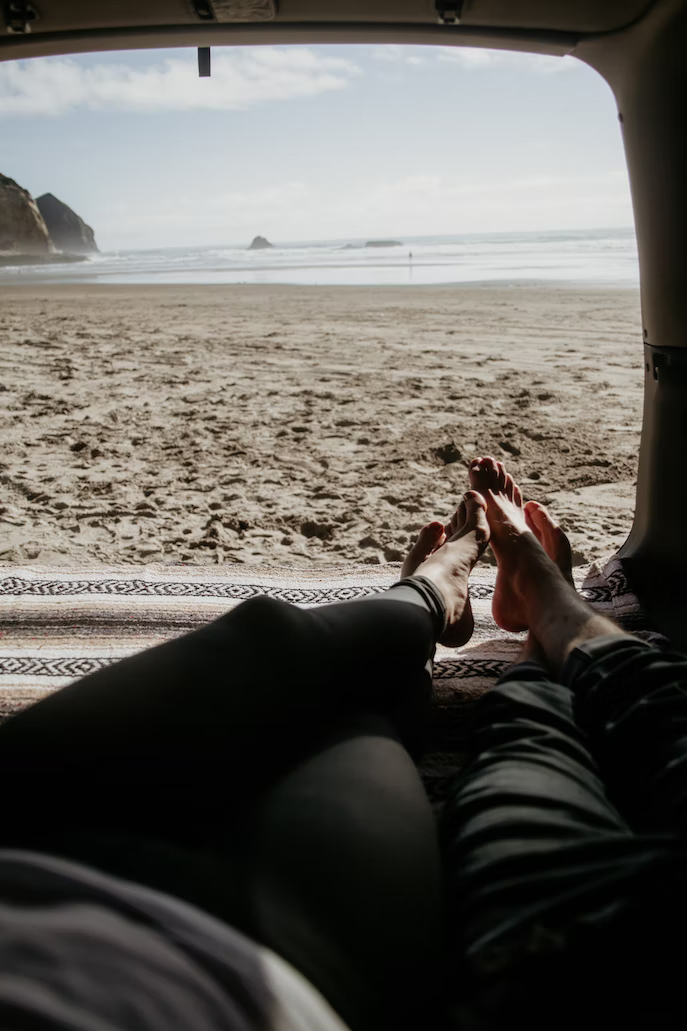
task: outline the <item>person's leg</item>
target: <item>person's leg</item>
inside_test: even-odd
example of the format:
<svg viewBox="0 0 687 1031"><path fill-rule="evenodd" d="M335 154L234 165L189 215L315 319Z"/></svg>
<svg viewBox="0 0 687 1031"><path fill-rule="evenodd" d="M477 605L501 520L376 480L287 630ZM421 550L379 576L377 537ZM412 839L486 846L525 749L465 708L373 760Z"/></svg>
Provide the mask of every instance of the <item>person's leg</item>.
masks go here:
<svg viewBox="0 0 687 1031"><path fill-rule="evenodd" d="M421 735L431 682L431 661L437 636L466 639L472 629L466 590L468 574L488 536L483 503L469 497L467 509L447 527L452 537L429 562L428 576L411 577L418 564L444 539L444 526L432 523L421 535L402 571L410 579L371 599L305 611L264 599L246 604L201 631L142 654L76 683L0 727L0 776L14 787L4 807L0 840L6 845L37 848L72 857L184 897L249 930L251 922L243 886L250 865L254 814L268 791L339 731L342 722L356 714L382 714L407 749L415 747Z"/></svg>
<svg viewBox="0 0 687 1031"><path fill-rule="evenodd" d="M343 714L377 710L404 723L404 742L410 747L430 690L432 658L437 637L464 625L469 571L485 542L477 540L478 522L486 530L483 507L473 500L465 521L434 562L435 573L447 566L442 594L431 582L409 581L368 599L306 610L264 598L252 600L200 630L124 660L68 686L0 726L0 775L15 786L3 822L3 836L12 827L120 826L188 841L203 828L216 823L217 807L242 806L262 792L321 737L330 734ZM407 574L439 540L430 526L403 571Z"/></svg>
<svg viewBox="0 0 687 1031"><path fill-rule="evenodd" d="M511 962L515 953L534 949L533 938L543 930L564 927L574 916L605 907L614 895L625 864L635 856L635 839L628 826L609 799L585 735L575 722L571 689L550 681L545 671L534 663L517 666L491 690L479 702L471 761L456 782L442 821L442 841L448 876L453 947L473 973L489 973Z"/></svg>
<svg viewBox="0 0 687 1031"><path fill-rule="evenodd" d="M661 651L629 636L617 634L582 641L570 654L563 668L562 679L574 692L576 718L587 732L606 782L618 806L636 830L672 832L687 837L687 656L676 653Z"/></svg>
<svg viewBox="0 0 687 1031"><path fill-rule="evenodd" d="M12 790L5 793L0 841L6 846L32 847L80 859L208 904L206 886L222 908L241 896L230 889L240 874L246 847L246 821L256 800L350 712L389 710L411 733L423 725L430 683L428 668L436 639L433 618L426 606L409 603L404 593L422 601L417 591L407 587L361 603L307 611L265 599L249 602L202 630L118 664L55 694L0 727L0 777Z"/></svg>
<svg viewBox="0 0 687 1031"><path fill-rule="evenodd" d="M456 1025L499 1029L506 1021L541 1031L552 1026L569 1031L587 1020L592 1006L599 1026L669 1027L679 1011L674 988L682 983L674 949L687 913L683 874L687 849L661 835L635 835L613 804L589 748L589 741L573 716L574 698L569 688L549 680L535 664L517 667L480 702L473 758L456 784L442 821L441 844L448 888L449 995Z"/></svg>
<svg viewBox="0 0 687 1031"><path fill-rule="evenodd" d="M537 529L515 493L518 489L511 477L490 458L471 466L471 484L485 496L492 535L490 540L499 560L498 598L495 602L495 617L503 622L513 620L530 628L552 671L574 690L574 716L588 736L591 749L613 798L633 828L686 834L687 830L687 658L679 654L662 652L620 631L618 627L589 608L531 532ZM546 512L538 505L535 517L548 541L553 542Z"/></svg>
<svg viewBox="0 0 687 1031"><path fill-rule="evenodd" d="M417 770L386 718L368 714L344 720L334 737L273 786L257 812L249 885L255 936L298 968L325 996L353 1030L416 1028L434 1026L440 983L440 952L443 941L442 882L435 822Z"/></svg>
<svg viewBox="0 0 687 1031"><path fill-rule="evenodd" d="M570 687L550 680L542 668L530 664L517 670L482 700L474 758L457 785L444 822L443 840L451 891L450 927L453 938L456 1006L480 1010L485 1021L524 1017L532 1027L580 1025L591 998L603 1018L636 1010L646 1014L657 998L670 1016L677 1002L668 990L673 969L668 943L671 923L678 927L687 909L681 874L687 850L668 834L636 835L609 795L588 733L577 718L577 699ZM500 623L529 627L541 654L578 689L575 676L591 672L575 650L585 641L618 629L586 607L539 542L515 486L499 464L485 460L471 470L471 484L485 496L499 572L494 610Z"/></svg>

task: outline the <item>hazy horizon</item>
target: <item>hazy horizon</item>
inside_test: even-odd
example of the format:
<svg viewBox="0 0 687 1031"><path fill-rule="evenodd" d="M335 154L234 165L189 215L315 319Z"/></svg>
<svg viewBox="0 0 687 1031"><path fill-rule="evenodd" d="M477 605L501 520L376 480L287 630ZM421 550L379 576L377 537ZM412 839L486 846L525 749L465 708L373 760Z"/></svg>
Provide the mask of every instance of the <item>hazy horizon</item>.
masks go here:
<svg viewBox="0 0 687 1031"><path fill-rule="evenodd" d="M612 232L622 232L635 234L635 226L631 225L580 227L566 227L558 226L550 229L515 231L505 231L493 230L480 233L470 233L412 234L399 232L387 234L383 239L399 241L400 245L425 241L438 241L469 240L475 238L504 237L517 237L529 235L582 234ZM290 239L268 239L274 250L287 249L329 247L340 245L352 244L362 247L369 241L379 240L383 237L368 234L357 234L352 236L328 238ZM151 246L113 249L136 251L176 250L180 251L225 249L248 250L253 239L264 234L258 231L249 238L208 244L190 242L183 245L173 245L162 247ZM109 253L103 248L99 248L102 253Z"/></svg>
<svg viewBox="0 0 687 1031"><path fill-rule="evenodd" d="M274 248L253 250L247 243L103 251L81 262L63 261L6 267L0 278L4 284L20 281L75 283L93 282L123 284L249 284L381 286L490 282L532 282L637 284L639 271L635 232L631 227L425 236L397 235L397 246L368 246L364 238L311 241L275 241Z"/></svg>

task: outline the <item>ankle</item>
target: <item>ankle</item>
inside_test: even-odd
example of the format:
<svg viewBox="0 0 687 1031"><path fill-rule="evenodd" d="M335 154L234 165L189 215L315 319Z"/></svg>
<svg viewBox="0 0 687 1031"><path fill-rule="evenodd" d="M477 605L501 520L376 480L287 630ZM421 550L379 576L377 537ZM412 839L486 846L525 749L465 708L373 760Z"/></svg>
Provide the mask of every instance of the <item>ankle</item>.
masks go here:
<svg viewBox="0 0 687 1031"><path fill-rule="evenodd" d="M568 593L579 600L574 588L566 579L558 567L546 553L532 533L520 535L514 547L518 555L511 572L512 586L519 599L528 627L533 628L541 615L546 613L555 599L559 602L562 594L567 598Z"/></svg>

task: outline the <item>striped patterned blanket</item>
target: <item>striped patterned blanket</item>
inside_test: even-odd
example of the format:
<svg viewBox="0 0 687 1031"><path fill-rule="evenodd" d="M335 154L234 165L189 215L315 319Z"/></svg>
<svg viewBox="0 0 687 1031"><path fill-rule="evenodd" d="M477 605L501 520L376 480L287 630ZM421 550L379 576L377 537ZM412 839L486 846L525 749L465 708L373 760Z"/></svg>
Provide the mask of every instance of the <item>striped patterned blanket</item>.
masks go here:
<svg viewBox="0 0 687 1031"><path fill-rule="evenodd" d="M73 680L134 652L196 628L245 600L260 594L308 607L364 597L384 590L399 577L398 567L340 566L312 570L236 566L214 569L186 566L152 566L82 570L33 566L25 568L0 566L0 720ZM455 651L439 647L434 671L435 700L428 753L421 769L432 798L440 801L448 779L461 765L475 701L516 658L521 644L520 635L505 634L493 622L490 612L496 569L482 563L473 574L470 588L476 628L470 643ZM592 605L630 631L652 638L645 614L631 592L617 557L608 562L575 571L578 590Z"/></svg>

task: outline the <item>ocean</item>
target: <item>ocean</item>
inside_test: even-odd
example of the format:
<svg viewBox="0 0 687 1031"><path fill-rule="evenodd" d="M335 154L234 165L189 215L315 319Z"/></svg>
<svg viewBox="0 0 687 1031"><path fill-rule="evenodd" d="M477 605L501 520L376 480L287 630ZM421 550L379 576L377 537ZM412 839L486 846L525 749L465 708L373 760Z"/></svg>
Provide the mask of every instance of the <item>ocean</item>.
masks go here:
<svg viewBox="0 0 687 1031"><path fill-rule="evenodd" d="M639 280L637 252L634 229L598 229L586 230L396 238L398 246L370 247L365 239L276 243L273 249L250 251L246 246L198 247L102 252L80 263L0 268L0 285L41 283L190 284L388 285L393 286L489 282L561 282L607 285L637 285Z"/></svg>

